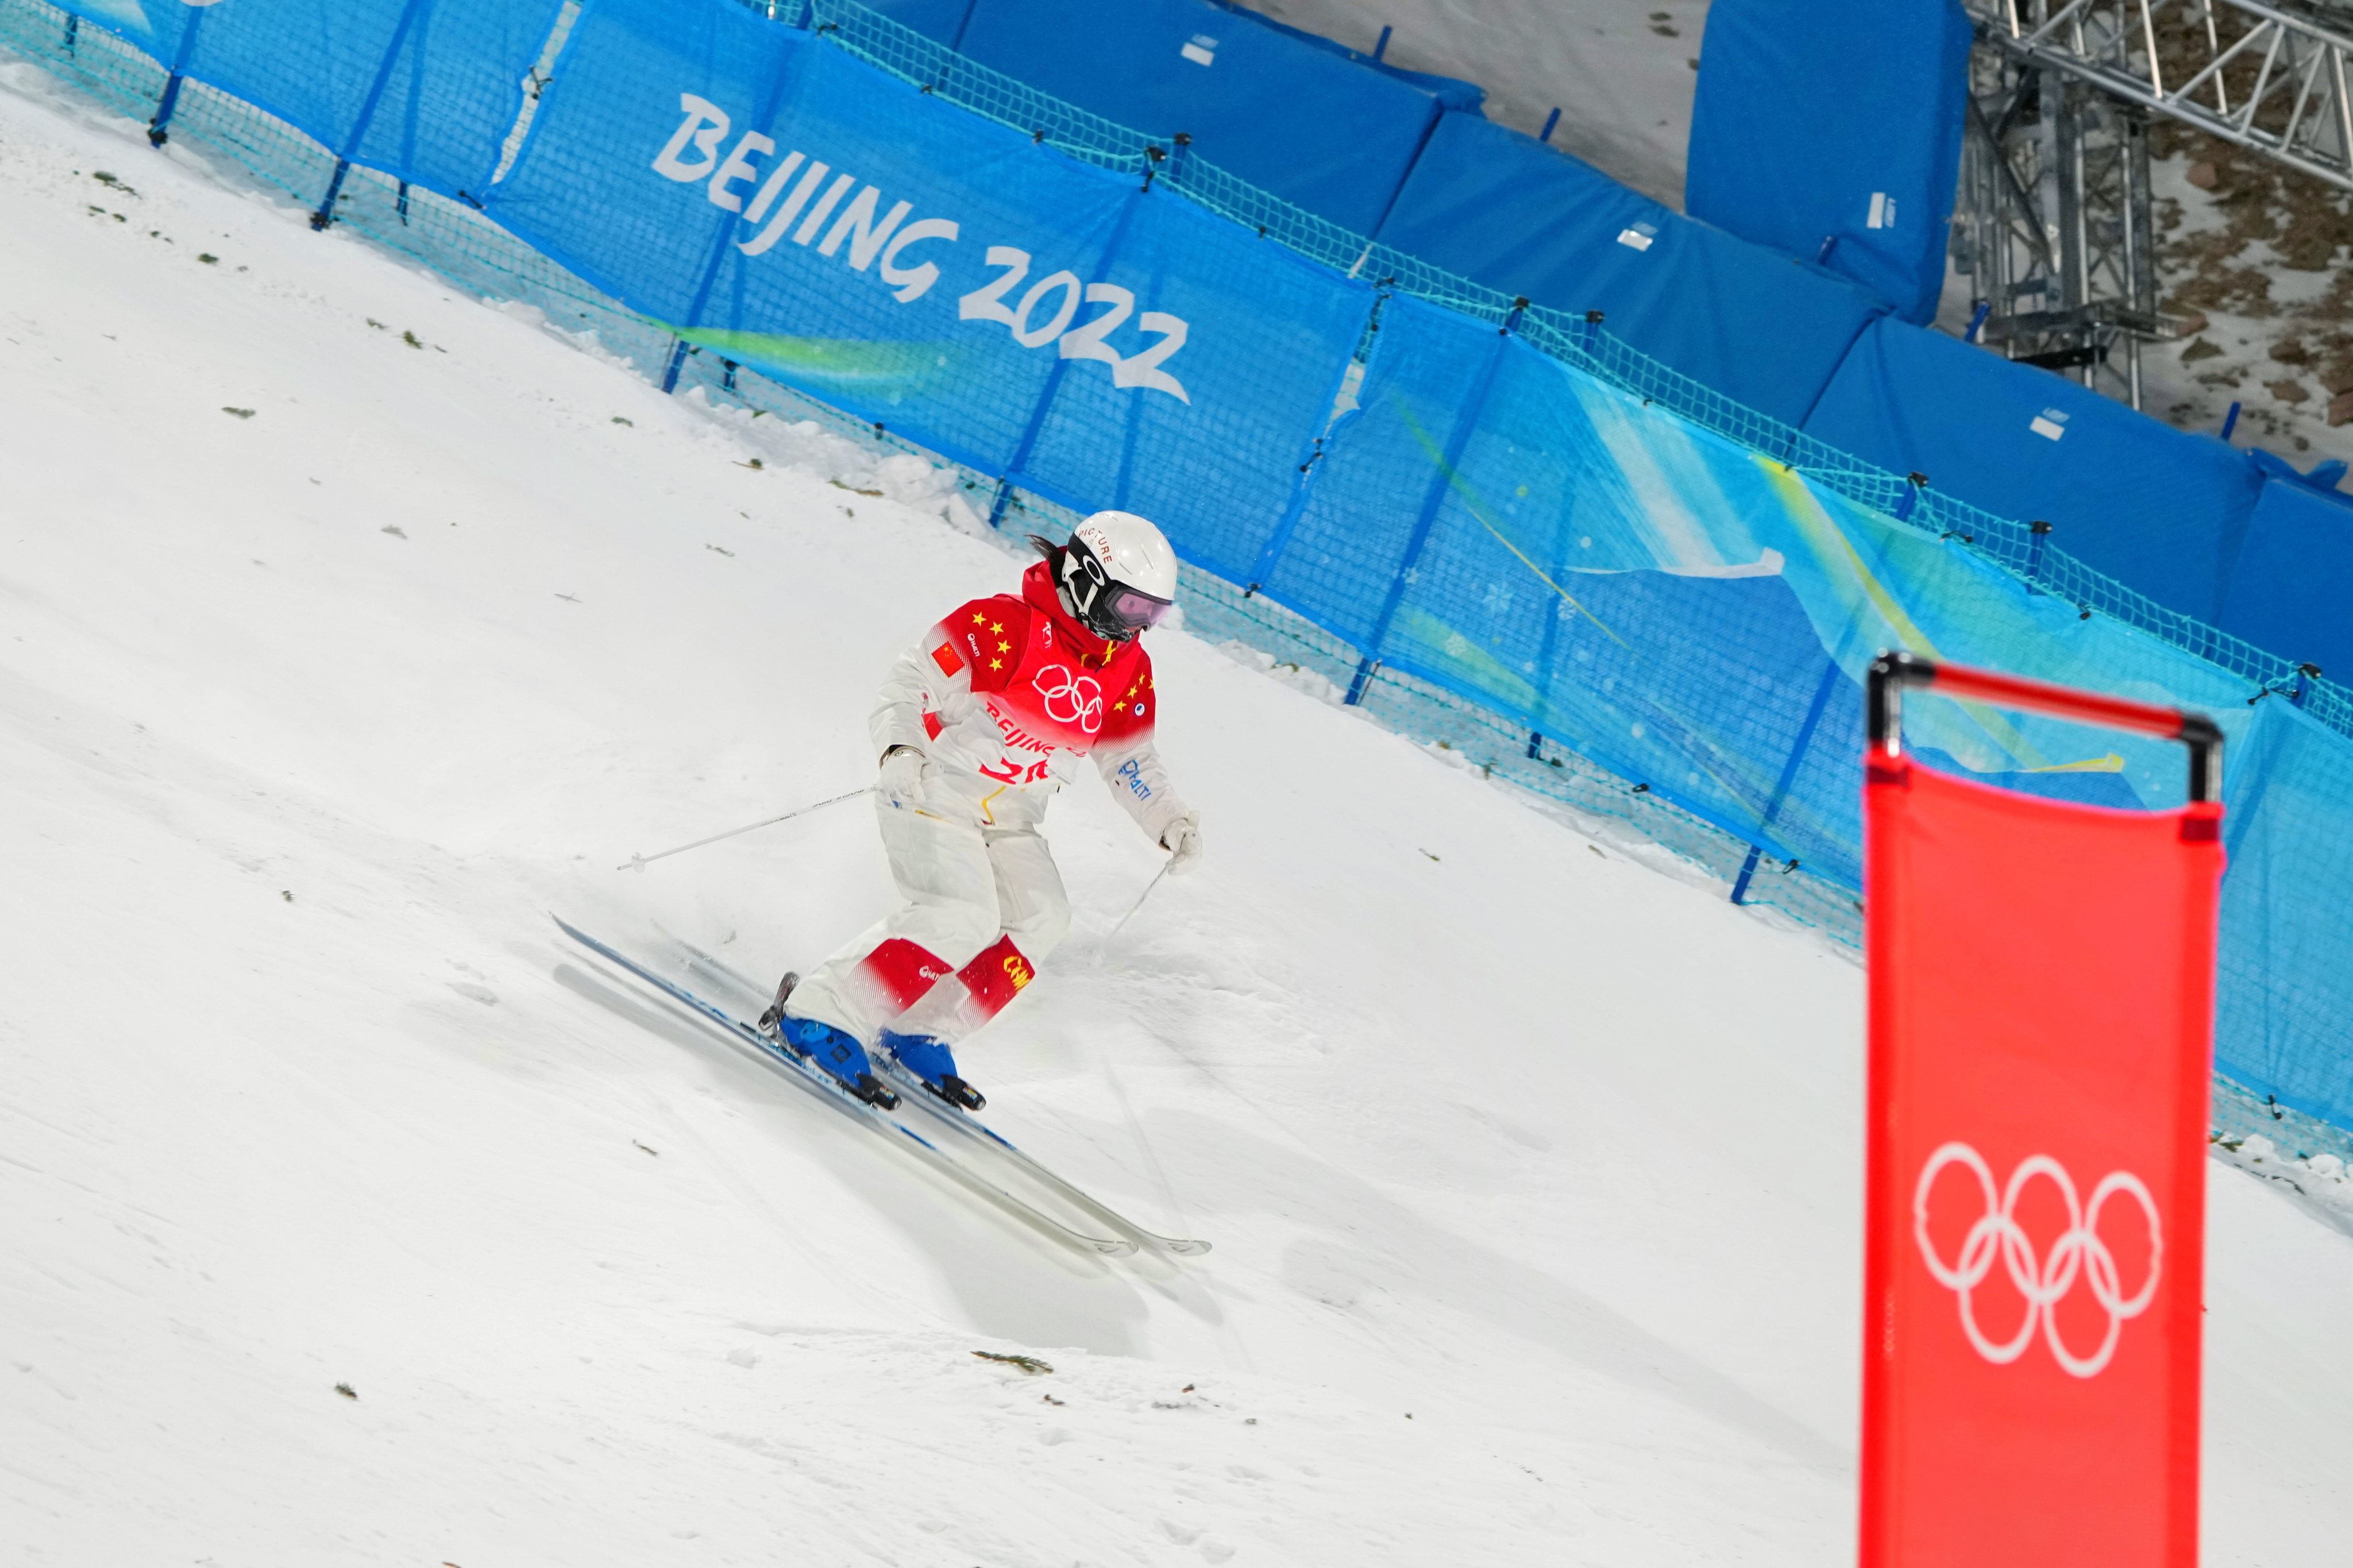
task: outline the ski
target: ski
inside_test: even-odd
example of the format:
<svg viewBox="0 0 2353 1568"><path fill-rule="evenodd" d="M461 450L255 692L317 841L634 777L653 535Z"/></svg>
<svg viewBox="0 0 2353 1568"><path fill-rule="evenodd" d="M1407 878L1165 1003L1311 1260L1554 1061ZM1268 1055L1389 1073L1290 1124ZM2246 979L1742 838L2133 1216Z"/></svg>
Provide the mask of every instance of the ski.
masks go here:
<svg viewBox="0 0 2353 1568"><path fill-rule="evenodd" d="M702 1021L721 1030L733 1042L753 1048L765 1064L786 1073L796 1081L881 1136L913 1152L923 1163L1026 1223L1082 1250L1103 1256L1127 1256L1140 1250L1137 1238L1099 1237L1073 1228L971 1170L920 1133L880 1110L862 1101L832 1077L736 1017L556 916L550 915L559 929L579 944L681 1005Z"/></svg>
<svg viewBox="0 0 2353 1568"><path fill-rule="evenodd" d="M916 1106L932 1120L974 1146L1008 1161L1029 1177L1089 1215L1141 1244L1177 1257L1197 1257L1212 1250L1207 1240L1166 1237L1136 1224L1045 1166L975 1116L942 1100L885 1052L872 1053L874 1071L901 1093L902 1106ZM701 968L751 996L761 994L761 987L722 960L666 931L664 935L687 955L691 967Z"/></svg>
<svg viewBox="0 0 2353 1568"><path fill-rule="evenodd" d="M1208 1240L1164 1237L1138 1225L1051 1171L978 1119L934 1095L918 1078L884 1054L874 1060L876 1071L902 1093L903 1103L916 1104L934 1121L973 1143L1007 1158L1025 1173L1105 1225L1128 1235L1143 1244L1178 1257L1202 1256L1212 1249Z"/></svg>

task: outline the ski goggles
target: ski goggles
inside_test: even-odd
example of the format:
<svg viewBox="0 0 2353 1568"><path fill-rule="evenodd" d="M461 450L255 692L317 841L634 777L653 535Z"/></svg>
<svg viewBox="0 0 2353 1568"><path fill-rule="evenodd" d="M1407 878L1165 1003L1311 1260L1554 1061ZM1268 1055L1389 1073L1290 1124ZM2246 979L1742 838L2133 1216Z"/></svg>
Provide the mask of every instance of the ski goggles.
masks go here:
<svg viewBox="0 0 2353 1568"><path fill-rule="evenodd" d="M1172 606L1171 601L1161 599L1124 584L1113 584L1109 590L1103 614L1108 621L1125 629L1132 635L1156 626Z"/></svg>

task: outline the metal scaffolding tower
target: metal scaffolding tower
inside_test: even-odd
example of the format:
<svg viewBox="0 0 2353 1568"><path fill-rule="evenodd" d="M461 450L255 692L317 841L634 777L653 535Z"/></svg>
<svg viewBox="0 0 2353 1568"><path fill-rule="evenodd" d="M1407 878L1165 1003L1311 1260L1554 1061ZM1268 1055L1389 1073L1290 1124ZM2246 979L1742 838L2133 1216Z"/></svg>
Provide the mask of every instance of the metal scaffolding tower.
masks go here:
<svg viewBox="0 0 2353 1568"><path fill-rule="evenodd" d="M2353 39L2313 12L2299 15L2252 0L1964 0L1977 26L1968 130L1952 236L1956 269L1970 279L1979 314L1972 331L2014 358L2062 371L2139 407L2141 343L2179 335L2157 309L2148 168L2148 117L2161 113L2316 178L2353 191L2353 98L2347 89Z"/></svg>

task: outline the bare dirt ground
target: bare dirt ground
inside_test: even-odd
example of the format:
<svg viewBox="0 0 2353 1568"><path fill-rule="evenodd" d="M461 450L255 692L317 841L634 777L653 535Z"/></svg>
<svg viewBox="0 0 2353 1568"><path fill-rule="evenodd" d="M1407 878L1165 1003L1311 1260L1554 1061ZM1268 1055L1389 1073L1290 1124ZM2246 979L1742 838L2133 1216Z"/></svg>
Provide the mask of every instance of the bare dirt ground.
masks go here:
<svg viewBox="0 0 2353 1568"><path fill-rule="evenodd" d="M2147 400L2149 411L2184 428L2215 429L2232 401L2242 404L2239 442L2270 447L2306 468L2319 457L2353 458L2353 268L2348 265L2353 222L2348 194L2204 133L2167 121L2151 128L2161 307L2200 326L2180 343L2158 349L2151 357L2159 385Z"/></svg>

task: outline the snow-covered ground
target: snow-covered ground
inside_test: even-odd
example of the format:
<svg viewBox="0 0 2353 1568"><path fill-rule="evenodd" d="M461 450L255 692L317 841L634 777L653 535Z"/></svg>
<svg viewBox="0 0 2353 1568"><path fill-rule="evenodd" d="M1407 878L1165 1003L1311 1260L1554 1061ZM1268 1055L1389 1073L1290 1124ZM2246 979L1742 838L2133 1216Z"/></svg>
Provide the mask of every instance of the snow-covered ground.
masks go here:
<svg viewBox="0 0 2353 1568"><path fill-rule="evenodd" d="M1080 922L1061 958L966 1058L998 1126L1142 1220L1216 1242L1198 1262L1088 1262L1013 1229L559 942L551 907L626 942L671 929L762 976L819 955L881 910L886 890L871 827L852 805L628 874L616 862L863 783L868 696L891 657L941 609L1011 580L1016 558L950 523L937 479L800 429L671 398L528 319L480 302L63 99L30 67L0 64L0 837L9 975L0 1016L0 1542L26 1563L542 1564L1808 1563L1841 1561L1852 1535L1860 1211L1861 975L1846 959L1581 839L1480 778L1181 634L1158 637L1167 753L1205 815L1210 860L1106 941L1157 859L1092 786L1058 803L1053 828ZM2213 1563L2327 1563L2352 1531L2353 1240L2241 1152L2214 1171L2208 1532Z"/></svg>
<svg viewBox="0 0 2353 1568"><path fill-rule="evenodd" d="M2232 442L2272 450L2302 470L2330 458L2353 459L2353 273L2338 260L2353 230L2344 194L2282 171L2253 154L2188 131L2170 131L2154 144L2152 179L2158 232L2159 288L2168 310L2203 326L2180 340L2146 349L2144 408L2182 429L2219 432L2233 402L2242 405Z"/></svg>

